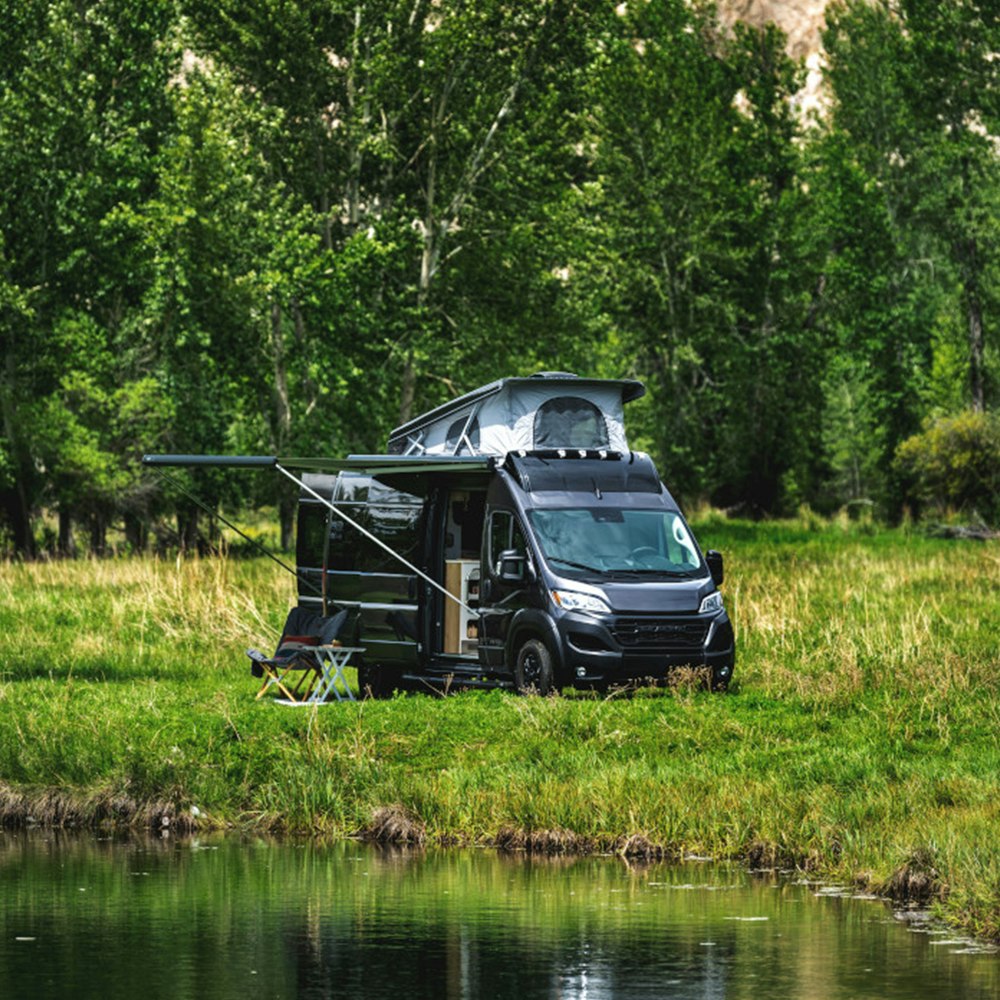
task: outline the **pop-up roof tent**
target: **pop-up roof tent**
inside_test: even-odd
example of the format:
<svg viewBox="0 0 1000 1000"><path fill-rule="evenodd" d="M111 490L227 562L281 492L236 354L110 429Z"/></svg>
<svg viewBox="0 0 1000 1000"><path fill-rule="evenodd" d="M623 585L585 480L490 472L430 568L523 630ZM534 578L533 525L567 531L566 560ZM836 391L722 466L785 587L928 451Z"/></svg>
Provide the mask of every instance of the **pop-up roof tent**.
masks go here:
<svg viewBox="0 0 1000 1000"><path fill-rule="evenodd" d="M646 390L639 381L580 378L573 374L544 372L528 377L504 378L480 388L424 414L391 431L386 451L392 455L505 455L509 452L568 449L629 451L623 420L623 404L642 396Z"/></svg>

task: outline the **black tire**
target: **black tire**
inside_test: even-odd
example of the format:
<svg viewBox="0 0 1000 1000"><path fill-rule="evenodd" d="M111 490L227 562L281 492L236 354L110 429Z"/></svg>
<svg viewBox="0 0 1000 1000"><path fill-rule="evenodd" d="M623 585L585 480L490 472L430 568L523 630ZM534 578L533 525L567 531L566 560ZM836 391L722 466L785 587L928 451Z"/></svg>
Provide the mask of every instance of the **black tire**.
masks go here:
<svg viewBox="0 0 1000 1000"><path fill-rule="evenodd" d="M515 686L519 694L537 694L543 696L550 695L555 689L554 666L552 656L546 645L538 639L528 639L518 648L514 665L514 676Z"/></svg>
<svg viewBox="0 0 1000 1000"><path fill-rule="evenodd" d="M378 664L360 663L357 668L359 696L363 698L383 699L392 697L396 690L399 682L398 671Z"/></svg>

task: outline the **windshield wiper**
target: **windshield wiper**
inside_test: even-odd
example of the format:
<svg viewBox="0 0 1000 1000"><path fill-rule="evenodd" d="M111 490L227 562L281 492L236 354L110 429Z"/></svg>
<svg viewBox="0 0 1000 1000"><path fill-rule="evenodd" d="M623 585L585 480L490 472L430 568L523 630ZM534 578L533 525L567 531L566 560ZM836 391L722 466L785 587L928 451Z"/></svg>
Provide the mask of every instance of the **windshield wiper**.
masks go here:
<svg viewBox="0 0 1000 1000"><path fill-rule="evenodd" d="M549 557L549 561L555 563L557 562L569 567L579 569L584 571L596 573L600 575L604 575L605 571L599 568L557 557Z"/></svg>

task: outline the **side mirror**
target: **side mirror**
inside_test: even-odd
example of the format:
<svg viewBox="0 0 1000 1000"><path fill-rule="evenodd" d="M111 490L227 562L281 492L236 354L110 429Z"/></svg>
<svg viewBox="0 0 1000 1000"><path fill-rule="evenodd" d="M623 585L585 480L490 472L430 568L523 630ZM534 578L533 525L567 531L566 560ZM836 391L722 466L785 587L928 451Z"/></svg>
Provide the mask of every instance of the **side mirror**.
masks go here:
<svg viewBox="0 0 1000 1000"><path fill-rule="evenodd" d="M519 583L525 581L527 561L526 556L514 549L509 549L501 552L497 561L496 574L502 582Z"/></svg>
<svg viewBox="0 0 1000 1000"><path fill-rule="evenodd" d="M713 580L716 586L721 586L724 580L724 563L722 554L716 550L710 550L705 553L706 561Z"/></svg>

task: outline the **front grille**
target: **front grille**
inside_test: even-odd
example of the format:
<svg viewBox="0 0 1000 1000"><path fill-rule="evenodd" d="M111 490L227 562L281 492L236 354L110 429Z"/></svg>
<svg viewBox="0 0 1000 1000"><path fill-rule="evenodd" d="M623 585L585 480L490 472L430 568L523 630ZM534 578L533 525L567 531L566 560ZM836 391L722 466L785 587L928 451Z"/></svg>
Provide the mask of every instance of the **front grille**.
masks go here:
<svg viewBox="0 0 1000 1000"><path fill-rule="evenodd" d="M709 626L708 622L695 620L631 618L632 619L618 619L611 630L613 635L620 645L628 649L639 649L669 652L675 651L680 652L701 648L704 644Z"/></svg>

